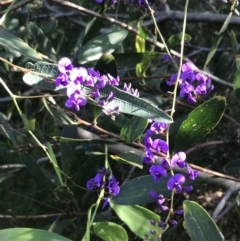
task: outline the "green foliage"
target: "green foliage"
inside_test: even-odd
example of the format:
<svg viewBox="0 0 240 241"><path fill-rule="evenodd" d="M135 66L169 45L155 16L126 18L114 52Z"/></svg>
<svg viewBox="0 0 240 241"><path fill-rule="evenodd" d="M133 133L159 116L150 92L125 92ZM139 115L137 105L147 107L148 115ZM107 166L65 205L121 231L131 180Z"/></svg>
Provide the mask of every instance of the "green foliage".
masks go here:
<svg viewBox="0 0 240 241"><path fill-rule="evenodd" d="M42 230L27 228L8 228L10 229L6 229L0 230L0 235L2 240L7 241L16 241L17 238L17 240L26 241L34 240L37 241L72 241L60 235L55 233Z"/></svg>
<svg viewBox="0 0 240 241"><path fill-rule="evenodd" d="M215 223L207 212L200 205L195 202L191 201L185 201L183 202L184 214L184 226L187 232L193 241L213 241L211 240L219 241L223 241L224 239L220 231Z"/></svg>
<svg viewBox="0 0 240 241"><path fill-rule="evenodd" d="M156 234L161 234L161 229L158 227L150 224L150 220L154 220L157 221L161 218L159 216L147 209L143 207L139 206L135 206L119 205L112 203L111 202L111 206L116 213L119 217L129 228L134 234L142 239L143 239L148 235L153 241L157 241L158 237L154 235L150 234L150 230L154 230L158 233Z"/></svg>
<svg viewBox="0 0 240 241"><path fill-rule="evenodd" d="M212 130L214 129L221 119L224 113L226 104L226 98L219 96L211 99L205 102L196 108L189 114L187 119L181 125L176 137L175 144L175 151L181 150L185 147L199 140L206 135Z"/></svg>
<svg viewBox="0 0 240 241"><path fill-rule="evenodd" d="M97 223L93 223L93 230L95 234L103 240L106 241L120 241L125 240L123 241L128 241L128 236L126 230L121 226L115 223L111 222L99 222Z"/></svg>
<svg viewBox="0 0 240 241"><path fill-rule="evenodd" d="M103 54L107 52L111 53L119 47L127 36L129 31L125 30L113 30L113 31L106 33L100 35L92 39L88 42L81 48L80 49L78 55L78 62L81 64L91 61L96 60L98 60L102 55Z"/></svg>

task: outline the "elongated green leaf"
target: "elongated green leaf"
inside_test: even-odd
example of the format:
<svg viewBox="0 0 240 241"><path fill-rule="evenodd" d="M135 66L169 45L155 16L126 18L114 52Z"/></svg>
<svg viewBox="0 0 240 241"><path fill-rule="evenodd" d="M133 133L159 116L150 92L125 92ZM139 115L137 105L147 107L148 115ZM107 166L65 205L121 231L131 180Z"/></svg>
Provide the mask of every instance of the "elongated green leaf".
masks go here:
<svg viewBox="0 0 240 241"><path fill-rule="evenodd" d="M115 223L111 222L96 222L98 223L93 223L93 229L95 234L103 240L106 241L128 241L128 236L126 230L121 226Z"/></svg>
<svg viewBox="0 0 240 241"><path fill-rule="evenodd" d="M116 204L123 205L134 205L139 204L139 205L153 202L157 201L150 196L150 191L154 191L167 197L171 195L171 190L170 192L167 188L167 182L170 177L170 175L167 176L169 177L162 177L158 183L154 181L152 176L148 175L139 177L133 179L121 186L121 188L120 193L116 196L112 197L111 201ZM188 179L185 183L184 186L188 186L198 182L203 181L199 178L198 178L193 181Z"/></svg>
<svg viewBox="0 0 240 241"><path fill-rule="evenodd" d="M4 136L10 140L14 146L18 146L16 145L23 143L26 138L26 136L19 131L15 129L8 123L8 119L7 118L4 114L0 112L0 130L3 136Z"/></svg>
<svg viewBox="0 0 240 241"><path fill-rule="evenodd" d="M233 30L230 31L231 43L233 51L233 52L236 56L238 53L238 42L236 38L236 36Z"/></svg>
<svg viewBox="0 0 240 241"><path fill-rule="evenodd" d="M61 183L62 186L63 184L62 176L60 170L60 169L57 162L56 158L50 143L48 142L46 143L49 154L51 158L51 161L55 170L55 171L60 183Z"/></svg>
<svg viewBox="0 0 240 241"><path fill-rule="evenodd" d="M175 151L181 150L185 147L199 140L206 135L212 130L214 129L221 119L225 111L226 101L225 97L217 96L202 104L195 109L189 114L187 119L183 122L178 131L175 142Z"/></svg>
<svg viewBox="0 0 240 241"><path fill-rule="evenodd" d="M234 89L236 97L238 100L239 102L240 98L240 58L236 58L234 61L234 63L236 67L235 80L234 79L235 84L234 85Z"/></svg>
<svg viewBox="0 0 240 241"><path fill-rule="evenodd" d="M129 152L120 153L116 155L110 155L111 158L117 161L123 161L121 162L126 163L137 167L142 169L143 168L142 159L141 155L138 154L133 151L129 151Z"/></svg>
<svg viewBox="0 0 240 241"><path fill-rule="evenodd" d="M41 52L45 54L54 60L56 60L56 52L54 48L52 46L49 40L42 30L34 23L32 22L29 23L29 27L31 31L31 32L37 43L39 48L40 48Z"/></svg>
<svg viewBox="0 0 240 241"><path fill-rule="evenodd" d="M223 168L223 169L225 172L226 173L233 176L238 175L239 175L240 171L240 159L236 159L236 160L231 161L226 164Z"/></svg>
<svg viewBox="0 0 240 241"><path fill-rule="evenodd" d="M77 124L77 122L72 121L69 116L65 113L63 109L61 108L56 104L51 103L50 101L45 98L42 98L43 103L46 108L51 115L55 119L61 124L69 125L70 124Z"/></svg>
<svg viewBox="0 0 240 241"><path fill-rule="evenodd" d="M150 230L155 230L158 235L162 233L162 229L156 226L154 226L150 224L150 220L155 220L156 222L160 221L160 217L156 214L147 209L140 206L131 206L117 205L111 202L111 206L116 213L119 217L129 228L134 234L143 239L145 239L147 234L149 236L150 240L155 241L159 240L157 239L159 238L155 235L150 234Z"/></svg>
<svg viewBox="0 0 240 241"><path fill-rule="evenodd" d="M63 143L69 143L74 142L79 143L77 142L81 143L96 144L117 144L117 142L112 141L108 140L96 139L82 139L74 138L70 138L59 136L56 136L52 137L52 138L59 141Z"/></svg>
<svg viewBox="0 0 240 241"><path fill-rule="evenodd" d="M224 79L228 77L229 75L229 65L230 57L228 52L224 52L221 56L217 62L217 63L214 70L213 74L219 77Z"/></svg>
<svg viewBox="0 0 240 241"><path fill-rule="evenodd" d="M210 216L200 205L195 202L191 201L184 201L183 205L184 215L184 226L187 232L193 241L224 241L224 238L217 226L213 220Z"/></svg>
<svg viewBox="0 0 240 241"><path fill-rule="evenodd" d="M181 44L182 38L182 33L177 34L173 35L167 40L167 45L169 49L170 49L176 46ZM185 43L190 41L191 40L191 36L187 34L185 34L184 37L184 41Z"/></svg>
<svg viewBox="0 0 240 241"><path fill-rule="evenodd" d="M100 90L101 98L107 98L107 97L111 91L114 96L114 100L108 103L105 108L112 111L116 107L118 107L119 112L141 117L147 119L153 119L151 120L167 123L172 123L172 118L164 112L153 105L144 100L134 96L127 92L119 89L116 86L107 85ZM40 62L31 67L33 68L35 74L31 73L28 73L24 75L23 79L25 83L33 86L37 86L43 88L63 92L61 93L66 93L66 87L60 87L56 88L54 81L49 80L57 76L57 66L52 64L49 65L48 63ZM91 89L85 86L82 90L82 94L88 95L91 91ZM40 74L42 76L37 76ZM47 78L48 80L44 79Z"/></svg>
<svg viewBox="0 0 240 241"><path fill-rule="evenodd" d="M58 234L51 232L50 232L43 230L27 228L8 228L10 229L6 229L0 230L0 234L1 240L6 241L52 241L72 241Z"/></svg>
<svg viewBox="0 0 240 241"><path fill-rule="evenodd" d="M18 51L19 52L23 55L34 61L40 61L43 59L37 53L35 50L30 47L21 39L15 36L2 28L0 28L0 45L1 45L7 48Z"/></svg>
<svg viewBox="0 0 240 241"><path fill-rule="evenodd" d="M120 133L120 137L121 139L127 141L125 142L131 143L133 142L140 137L140 136L144 131L148 123L148 120L146 119L135 116L133 116L128 122L124 124L122 128Z"/></svg>
<svg viewBox="0 0 240 241"><path fill-rule="evenodd" d="M98 36L91 40L80 49L78 55L78 62L82 64L83 63L90 61L96 60L98 59L106 52L112 53L115 50L120 46L128 34L128 30L114 30L110 32L102 34Z"/></svg>
<svg viewBox="0 0 240 241"><path fill-rule="evenodd" d="M68 175L70 175L70 171L76 154L75 149L78 143L76 142L61 142L61 160L64 173L65 173ZM62 137L66 138L70 138L77 139L78 134L77 133L77 126L71 125L64 125L61 133Z"/></svg>
<svg viewBox="0 0 240 241"><path fill-rule="evenodd" d="M219 32L217 37L213 44L209 53L206 60L204 66L204 70L205 68L211 60L215 53L222 39L223 35L223 34L227 28L232 16L233 12L231 11L225 21L220 31Z"/></svg>
<svg viewBox="0 0 240 241"><path fill-rule="evenodd" d="M25 164L35 180L39 187L45 187L49 185L48 179L46 177L42 171L40 166L39 165L34 159L32 156L27 153L20 153L19 155L21 160L23 164Z"/></svg>

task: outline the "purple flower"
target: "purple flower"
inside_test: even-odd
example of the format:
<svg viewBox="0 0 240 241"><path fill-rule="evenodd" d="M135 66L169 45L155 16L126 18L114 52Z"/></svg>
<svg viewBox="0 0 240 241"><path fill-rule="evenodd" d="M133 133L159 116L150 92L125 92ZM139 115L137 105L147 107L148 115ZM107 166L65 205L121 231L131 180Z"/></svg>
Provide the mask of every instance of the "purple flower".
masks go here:
<svg viewBox="0 0 240 241"><path fill-rule="evenodd" d="M181 168L184 168L185 166L186 154L183 152L179 152L175 154L172 158L171 163L171 167L175 167L173 166L177 165Z"/></svg>
<svg viewBox="0 0 240 241"><path fill-rule="evenodd" d="M80 106L85 106L87 102L87 101L84 97L79 94L72 94L67 100L65 104L66 107L68 108L72 108L74 107L76 111L79 111L80 110Z"/></svg>
<svg viewBox="0 0 240 241"><path fill-rule="evenodd" d="M195 179L198 175L199 172L197 170L193 170L189 165L187 165L188 173L188 178L192 179L190 180L195 180Z"/></svg>
<svg viewBox="0 0 240 241"><path fill-rule="evenodd" d="M185 188L184 186L183 191L187 192L191 192L193 189L193 187L192 186L188 186L186 187Z"/></svg>
<svg viewBox="0 0 240 241"><path fill-rule="evenodd" d="M87 71L86 69L82 67L77 67L79 68L73 68L70 73L69 77L71 80L72 81L80 82L80 84L84 84L84 83L88 76L89 76Z"/></svg>
<svg viewBox="0 0 240 241"><path fill-rule="evenodd" d="M100 89L97 89L91 93L92 97L97 98L99 98L101 96L99 90Z"/></svg>
<svg viewBox="0 0 240 241"><path fill-rule="evenodd" d="M182 215L183 213L183 209L177 209L179 210L175 210L175 213L179 215Z"/></svg>
<svg viewBox="0 0 240 241"><path fill-rule="evenodd" d="M156 150L157 153L164 152L162 153L167 153L169 149L169 147L167 143L163 140L159 139L155 139L152 144L152 148L155 150Z"/></svg>
<svg viewBox="0 0 240 241"><path fill-rule="evenodd" d="M162 167L167 170L170 168L169 161L165 158L163 158L161 164Z"/></svg>
<svg viewBox="0 0 240 241"><path fill-rule="evenodd" d="M113 176L110 180L109 178L108 186L107 186L109 193L113 195L114 196L118 195L120 191L120 188L118 184L120 182L117 182L115 177Z"/></svg>
<svg viewBox="0 0 240 241"><path fill-rule="evenodd" d="M150 173L153 177L156 182L160 180L161 176L162 176L166 177L167 175L167 171L162 167L158 165L152 165L149 170Z"/></svg>
<svg viewBox="0 0 240 241"><path fill-rule="evenodd" d="M143 154L143 155L142 159L145 164L147 164L155 161L154 160L155 157L152 151L150 150L152 149L147 148Z"/></svg>
<svg viewBox="0 0 240 241"><path fill-rule="evenodd" d="M67 86L68 84L68 76L66 74L62 73L61 73L57 76L56 81L56 87L61 86L59 85Z"/></svg>
<svg viewBox="0 0 240 241"><path fill-rule="evenodd" d="M176 82L178 73L174 73L176 74L172 74L169 80L166 81L167 85L169 85L170 86L175 84Z"/></svg>
<svg viewBox="0 0 240 241"><path fill-rule="evenodd" d="M102 209L104 209L108 204L109 206L109 201L110 199L111 198L107 197L103 199L104 201Z"/></svg>
<svg viewBox="0 0 240 241"><path fill-rule="evenodd" d="M168 221L171 223L169 224L173 224L171 225L175 226L177 225L177 221L173 220Z"/></svg>
<svg viewBox="0 0 240 241"><path fill-rule="evenodd" d="M153 142L151 137L147 135L144 139L144 145L148 148L150 148L151 147Z"/></svg>
<svg viewBox="0 0 240 241"><path fill-rule="evenodd" d="M73 66L70 59L66 57L63 57L63 58L59 60L58 64L58 68L61 73L65 74L72 70L73 68Z"/></svg>
<svg viewBox="0 0 240 241"><path fill-rule="evenodd" d="M151 225L156 225L156 221L151 219L150 222Z"/></svg>
<svg viewBox="0 0 240 241"><path fill-rule="evenodd" d="M158 226L162 228L163 231L166 227L167 226L165 222L161 221L158 223Z"/></svg>
<svg viewBox="0 0 240 241"><path fill-rule="evenodd" d="M168 127L169 126L165 123L157 122L153 122L150 128L151 129L148 129L146 133L148 134L146 135L152 136L154 134L162 134Z"/></svg>
<svg viewBox="0 0 240 241"><path fill-rule="evenodd" d="M186 62L186 63L182 65L182 72L193 72L197 69L196 68L193 63L189 62Z"/></svg>
<svg viewBox="0 0 240 241"><path fill-rule="evenodd" d="M181 193L183 189L181 185L185 182L185 177L181 174L176 174L170 178L167 183L167 186L169 190L173 190L177 193Z"/></svg>

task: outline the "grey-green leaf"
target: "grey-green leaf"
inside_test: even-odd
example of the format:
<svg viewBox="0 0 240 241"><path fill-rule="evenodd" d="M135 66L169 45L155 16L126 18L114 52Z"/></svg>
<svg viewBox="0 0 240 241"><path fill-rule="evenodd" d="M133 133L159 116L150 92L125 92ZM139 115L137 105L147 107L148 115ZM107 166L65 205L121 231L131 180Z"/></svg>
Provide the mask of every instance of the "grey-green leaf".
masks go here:
<svg viewBox="0 0 240 241"><path fill-rule="evenodd" d="M106 241L128 241L128 236L126 231L121 225L111 222L96 222L98 223L93 223L93 230L95 234L103 240Z"/></svg>
<svg viewBox="0 0 240 241"><path fill-rule="evenodd" d="M85 62L96 60L98 59L106 52L112 53L115 50L120 46L128 34L127 30L121 29L123 30L114 30L110 32L106 33L104 33L98 36L91 40L87 43L79 50L78 57L78 62L82 64L83 63L87 63Z"/></svg>
<svg viewBox="0 0 240 241"><path fill-rule="evenodd" d="M217 226L213 220L207 212L200 205L195 202L191 201L184 201L183 205L184 215L184 226L192 241L224 241L224 238Z"/></svg>
<svg viewBox="0 0 240 241"><path fill-rule="evenodd" d="M7 31L2 28L0 28L0 45L1 45L9 49L15 50L19 52L23 55L34 61L41 61L42 59L38 53L33 49L26 44L23 40L19 38Z"/></svg>

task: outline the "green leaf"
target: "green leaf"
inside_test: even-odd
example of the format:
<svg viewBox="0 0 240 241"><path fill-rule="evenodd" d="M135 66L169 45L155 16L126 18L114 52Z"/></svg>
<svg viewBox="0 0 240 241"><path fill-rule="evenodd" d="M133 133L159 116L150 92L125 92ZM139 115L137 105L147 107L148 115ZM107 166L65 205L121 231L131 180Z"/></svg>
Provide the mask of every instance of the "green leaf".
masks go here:
<svg viewBox="0 0 240 241"><path fill-rule="evenodd" d="M61 142L69 143L70 142L79 142L83 144L87 143L90 144L116 144L116 142L108 140L94 139L77 139L62 137L52 137L52 138Z"/></svg>
<svg viewBox="0 0 240 241"><path fill-rule="evenodd" d="M236 97L238 100L239 102L240 100L240 58L236 58L234 61L234 63L236 67L235 80L234 79L235 84L234 85L234 89Z"/></svg>
<svg viewBox="0 0 240 241"><path fill-rule="evenodd" d="M46 144L48 151L49 154L51 158L51 160L50 160L53 165L54 168L57 176L62 186L63 184L63 182L60 169L57 162L56 158L50 143L48 141Z"/></svg>
<svg viewBox="0 0 240 241"><path fill-rule="evenodd" d="M35 118L29 119L23 114L22 114L24 125L27 131L32 131L32 133L35 129L36 120Z"/></svg>
<svg viewBox="0 0 240 241"><path fill-rule="evenodd" d="M223 168L224 172L230 175L234 176L237 175L235 176L239 175L240 169L240 159L236 159L236 160L231 161L226 164Z"/></svg>
<svg viewBox="0 0 240 241"><path fill-rule="evenodd" d="M138 154L133 151L128 151L130 152L119 153L115 155L110 155L110 156L113 160L120 161L124 163L132 165L142 169L143 168L142 159L141 155Z"/></svg>
<svg viewBox="0 0 240 241"><path fill-rule="evenodd" d="M166 43L169 49L170 49L181 44L182 38L182 33L177 34L173 35L167 40L167 43ZM186 43L190 41L191 40L191 36L187 34L184 34L184 43Z"/></svg>
<svg viewBox="0 0 240 241"><path fill-rule="evenodd" d="M39 165L32 156L27 153L20 153L19 156L22 162L22 163L26 165L28 170L29 170L36 182L39 187L44 187L49 186L49 184L48 180L44 174L40 166Z"/></svg>
<svg viewBox="0 0 240 241"><path fill-rule="evenodd" d="M224 113L226 105L226 101L225 97L217 96L207 101L196 108L189 114L187 119L183 122L178 131L175 142L175 152L181 150L185 147L199 140L209 133L210 131L214 129L221 119Z"/></svg>
<svg viewBox="0 0 240 241"><path fill-rule="evenodd" d="M114 56L110 53L104 53L99 60L98 60L94 69L99 71L101 75L105 75L109 74L114 77L117 77L117 67L116 62Z"/></svg>
<svg viewBox="0 0 240 241"><path fill-rule="evenodd" d="M53 118L57 120L59 124L63 124L67 125L72 124L77 124L77 122L72 121L70 118L62 108L56 104L54 104L48 100L44 97L43 96L42 101L45 107Z"/></svg>
<svg viewBox="0 0 240 241"><path fill-rule="evenodd" d="M8 229L4 229L0 230L0 234L1 240L8 241L54 241L72 241L60 235L55 233L42 230L38 229L24 228L10 228Z"/></svg>
<svg viewBox="0 0 240 241"><path fill-rule="evenodd" d="M154 191L167 197L171 195L171 191L167 189L167 182L170 177L170 173L167 178L163 177L162 177L159 182L155 182L152 176L151 175L141 176L133 179L129 181L121 186L120 193L116 196L112 197L111 201L116 204L123 205L133 205L138 204L140 205L149 203L157 201L150 196L150 191ZM200 178L198 178L194 180L195 181L189 179L185 182L184 186L194 185L194 184L199 182L203 180Z"/></svg>
<svg viewBox="0 0 240 241"><path fill-rule="evenodd" d="M110 203L113 209L119 217L129 228L133 233L142 239L145 239L147 234L149 236L150 240L155 241L159 240L157 239L159 238L155 235L150 234L150 230L155 230L157 234L161 234L162 232L161 228L151 225L150 222L151 219L156 221L156 222L160 221L160 217L156 214L147 209L140 206L129 206L119 205L112 203Z"/></svg>
<svg viewBox="0 0 240 241"><path fill-rule="evenodd" d="M212 45L211 49L208 55L204 65L204 70L208 64L211 60L216 52L217 49L222 39L223 35L223 34L227 28L232 16L233 12L231 11L225 21L214 42Z"/></svg>
<svg viewBox="0 0 240 241"><path fill-rule="evenodd" d="M102 24L102 20L96 17L95 17L91 19L85 28L84 33L84 38L82 44L83 45L84 45L90 41L90 40L99 35Z"/></svg>
<svg viewBox="0 0 240 241"><path fill-rule="evenodd" d="M93 230L95 234L103 240L106 241L128 241L128 236L126 231L122 226L112 222L96 222L98 223L93 223Z"/></svg>
<svg viewBox="0 0 240 241"><path fill-rule="evenodd" d="M233 30L230 31L231 42L233 54L236 55L238 54L238 42L236 38L236 36Z"/></svg>
<svg viewBox="0 0 240 241"><path fill-rule="evenodd" d="M55 49L52 46L49 40L42 30L34 23L32 22L30 22L29 25L30 30L37 43L39 48L41 51L41 52L45 54L51 58L56 61L57 60L56 53Z"/></svg>
<svg viewBox="0 0 240 241"><path fill-rule="evenodd" d="M76 155L76 153L75 149L78 143L76 142L61 142L61 147L60 145L61 153L61 159L63 171L65 173L68 175L72 175L70 173L72 165L73 165L74 159ZM64 125L61 134L63 138L68 138L77 139L78 136L77 131L77 126L71 125Z"/></svg>
<svg viewBox="0 0 240 241"><path fill-rule="evenodd" d="M224 52L221 56L217 62L217 63L214 70L213 74L219 77L224 79L228 77L229 73L229 54L228 52Z"/></svg>
<svg viewBox="0 0 240 241"><path fill-rule="evenodd" d="M213 220L210 216L200 205L195 202L191 201L184 201L183 203L184 217L184 226L192 241L224 241L224 238L217 226Z"/></svg>
<svg viewBox="0 0 240 241"><path fill-rule="evenodd" d="M81 64L91 61L99 59L102 55L103 54L107 52L111 53L119 47L127 36L128 35L128 31L123 29L121 30L114 30L110 32L106 33L104 33L98 36L91 40L80 49L78 55L78 62Z"/></svg>
<svg viewBox="0 0 240 241"><path fill-rule="evenodd" d="M2 134L4 136L10 140L15 147L19 144L23 143L26 137L26 136L19 131L15 130L8 122L8 120L6 116L2 113L0 111L0 131Z"/></svg>
<svg viewBox="0 0 240 241"><path fill-rule="evenodd" d="M147 119L151 119L155 121L166 123L172 123L172 118L167 114L155 106L144 100L134 96L127 92L119 89L116 86L107 85L100 90L101 98L107 98L110 92L112 92L114 96L114 100L105 105L105 109L112 110L116 107L119 107L118 111L124 113L129 114ZM66 94L66 87L60 87L56 88L54 81L49 80L49 78L53 78L57 76L57 65L50 64L42 62L37 63L32 67L35 72L34 73L28 73L24 75L23 79L25 83L33 86L37 86L43 88L58 91ZM87 95L91 92L91 88L85 87L81 90L83 94ZM40 74L42 76L37 76Z"/></svg>
<svg viewBox="0 0 240 241"><path fill-rule="evenodd" d="M132 117L132 118L128 120L129 121L124 124L123 122L123 126L120 133L120 137L121 139L127 141L125 142L131 143L138 139L144 131L146 128L149 120L135 116Z"/></svg>
<svg viewBox="0 0 240 241"><path fill-rule="evenodd" d="M19 52L23 55L34 61L40 61L43 59L37 53L35 50L30 47L21 39L15 36L2 28L0 28L0 45L1 45L7 48L18 51Z"/></svg>

